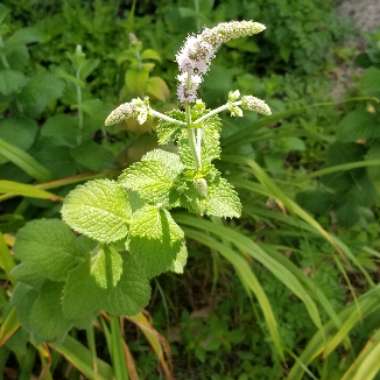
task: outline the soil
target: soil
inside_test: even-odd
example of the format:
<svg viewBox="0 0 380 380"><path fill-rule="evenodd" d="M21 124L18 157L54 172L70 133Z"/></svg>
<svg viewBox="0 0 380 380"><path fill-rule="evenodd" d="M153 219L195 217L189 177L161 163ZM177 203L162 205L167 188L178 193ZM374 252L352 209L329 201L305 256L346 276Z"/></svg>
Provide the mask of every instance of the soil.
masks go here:
<svg viewBox="0 0 380 380"><path fill-rule="evenodd" d="M355 25L358 30L365 33L370 32L376 29L380 28L380 0L342 0L338 6L338 14L342 17L346 17L352 19Z"/></svg>

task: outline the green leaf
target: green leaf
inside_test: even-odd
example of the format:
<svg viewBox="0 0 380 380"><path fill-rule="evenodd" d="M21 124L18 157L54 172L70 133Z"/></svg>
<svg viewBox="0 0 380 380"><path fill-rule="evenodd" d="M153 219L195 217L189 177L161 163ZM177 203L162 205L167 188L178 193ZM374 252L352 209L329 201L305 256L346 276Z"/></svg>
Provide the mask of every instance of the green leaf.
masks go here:
<svg viewBox="0 0 380 380"><path fill-rule="evenodd" d="M6 70L0 70L0 94L7 96L20 91L26 84L27 80L23 73L15 70L8 69Z"/></svg>
<svg viewBox="0 0 380 380"><path fill-rule="evenodd" d="M145 275L143 268L139 267L139 262L134 260L134 258L129 255L124 260L123 274L117 286L108 291L105 308L110 314L117 315L127 315L132 316L138 314L148 304L150 297L150 287L149 282Z"/></svg>
<svg viewBox="0 0 380 380"><path fill-rule="evenodd" d="M380 132L378 126L378 120L375 114L372 114L364 110L358 109L347 114L339 124L338 127L338 140L342 142L355 142L360 139L364 139L365 140L380 137Z"/></svg>
<svg viewBox="0 0 380 380"><path fill-rule="evenodd" d="M30 311L30 324L32 331L38 339L52 341L62 339L71 327L73 324L64 317L61 305L61 299L63 284L48 281L40 289L39 294Z"/></svg>
<svg viewBox="0 0 380 380"><path fill-rule="evenodd" d="M130 229L130 234L129 249L135 259L145 271L146 275L150 278L159 274L169 269L181 248L182 243L184 236L182 229L177 225L170 214L167 210L147 205L135 212L132 219Z"/></svg>
<svg viewBox="0 0 380 380"><path fill-rule="evenodd" d="M0 138L0 151L2 156L13 163L24 171L32 177L38 180L42 181L50 179L51 173L42 165L38 162L30 155L24 151Z"/></svg>
<svg viewBox="0 0 380 380"><path fill-rule="evenodd" d="M102 303L105 295L105 290L99 287L96 283L95 279L91 274L91 270L90 261L85 261L69 273L63 290L62 305L64 314L67 319L74 320L90 320L95 317L95 312L102 307Z"/></svg>
<svg viewBox="0 0 380 380"><path fill-rule="evenodd" d="M154 150L144 156L141 161L134 164L127 168L119 178L120 183L128 189L139 193L140 197L144 200L150 203L167 203L169 200L169 194L177 177L183 168L178 155L161 150Z"/></svg>
<svg viewBox="0 0 380 380"><path fill-rule="evenodd" d="M125 237L128 231L128 224L131 214L131 210L127 194L123 188L114 181L106 179L100 179L91 181L79 186L69 193L65 200L61 211L63 220L75 230L91 238L105 243L119 240Z"/></svg>
<svg viewBox="0 0 380 380"><path fill-rule="evenodd" d="M14 247L14 251L17 258L21 260L24 267L24 275L30 278L44 278L56 281L65 279L68 271L77 265L78 261L83 254L76 244L76 238L72 231L61 221L57 219L38 219L30 222L20 229L16 236L16 242Z"/></svg>
<svg viewBox="0 0 380 380"><path fill-rule="evenodd" d="M370 67L369 69L365 70L362 77L361 78L360 83L360 87L363 92L367 95L379 96L380 94L380 68Z"/></svg>
<svg viewBox="0 0 380 380"><path fill-rule="evenodd" d="M74 160L81 166L85 168L96 172L102 170L106 168L111 168L114 160L112 152L105 146L98 144L93 141L86 141L81 145L71 150L70 153Z"/></svg>
<svg viewBox="0 0 380 380"><path fill-rule="evenodd" d="M150 77L147 82L147 88L146 90L148 94L153 96L159 100L164 101L168 99L170 95L170 92L168 87L166 83L162 78L158 77Z"/></svg>
<svg viewBox="0 0 380 380"><path fill-rule="evenodd" d="M54 75L50 73L39 73L32 78L24 88L22 92L18 98L22 105L25 113L34 117L39 116L46 108L50 104L62 95L64 87L64 82Z"/></svg>
<svg viewBox="0 0 380 380"><path fill-rule="evenodd" d="M37 123L33 120L25 118L7 118L0 121L0 138L10 144L13 144L17 147L23 150L28 150L32 145L35 139L38 129ZM1 156L0 157L0 164L7 162L8 160Z"/></svg>
<svg viewBox="0 0 380 380"><path fill-rule="evenodd" d="M188 251L185 243L183 243L174 261L172 262L171 269L174 273L181 274L183 274L185 266L186 266L188 257Z"/></svg>
<svg viewBox="0 0 380 380"><path fill-rule="evenodd" d="M146 49L142 52L141 57L142 59L147 60L149 59L159 61L160 63L161 59L160 55L156 50L150 49Z"/></svg>
<svg viewBox="0 0 380 380"><path fill-rule="evenodd" d="M156 127L156 132L159 145L165 145L171 142L175 142L180 134L182 129L176 124L165 121L160 120ZM178 110L174 110L167 112L168 116L178 120L184 121L185 117L184 113Z"/></svg>
<svg viewBox="0 0 380 380"><path fill-rule="evenodd" d="M98 310L104 309L112 314L119 315L133 315L138 313L148 303L150 294L150 288L148 280L144 274L144 270L134 258L130 255L126 255L123 259L123 263L122 274L116 286L105 288L99 286L96 279L93 275L90 261L85 262L72 271L69 275L66 282L63 294L63 308L66 318L78 320L84 320L93 318Z"/></svg>
<svg viewBox="0 0 380 380"><path fill-rule="evenodd" d="M92 259L90 272L94 278L96 283L102 288L108 288L115 287L119 281L121 277L123 269L123 261L120 255L116 250L111 247L103 247L105 248L100 248L96 254Z"/></svg>
<svg viewBox="0 0 380 380"><path fill-rule="evenodd" d="M227 217L240 217L242 208L239 197L237 193L233 187L225 178L219 177L216 182L209 185L207 201L206 210L206 214L210 216L214 216L226 218Z"/></svg>
<svg viewBox="0 0 380 380"><path fill-rule="evenodd" d="M60 146L75 147L77 142L78 128L78 122L76 117L70 115L64 114L55 114L55 115L47 119L41 130L41 136L47 138L52 141L55 145Z"/></svg>

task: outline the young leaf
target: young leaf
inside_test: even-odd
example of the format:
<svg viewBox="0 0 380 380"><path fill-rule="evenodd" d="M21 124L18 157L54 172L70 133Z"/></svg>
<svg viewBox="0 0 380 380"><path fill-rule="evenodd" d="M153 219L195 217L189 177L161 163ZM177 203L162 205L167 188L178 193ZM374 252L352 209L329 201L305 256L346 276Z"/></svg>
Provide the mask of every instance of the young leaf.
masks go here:
<svg viewBox="0 0 380 380"><path fill-rule="evenodd" d="M123 268L123 261L120 255L116 250L111 247L105 247L99 249L95 256L92 260L91 267L90 271L96 282L100 287L105 289L110 288L116 286L119 281L122 274Z"/></svg>
<svg viewBox="0 0 380 380"><path fill-rule="evenodd" d="M134 258L145 271L146 275L150 278L159 274L168 269L175 259L181 247L184 235L181 229L175 222L170 214L167 210L147 205L137 211L133 216L131 224L129 248Z"/></svg>
<svg viewBox="0 0 380 380"><path fill-rule="evenodd" d="M165 145L172 142L176 141L182 129L176 124L171 123L166 121L160 120L156 127L156 132L159 145ZM184 113L178 110L173 110L167 115L175 119L183 121L185 117Z"/></svg>
<svg viewBox="0 0 380 380"><path fill-rule="evenodd" d="M116 182L106 179L101 179L88 182L78 187L69 193L65 200L61 211L63 219L72 229L98 241L107 243L119 240L125 237L128 231L128 222L131 215L131 209L126 192Z"/></svg>
<svg viewBox="0 0 380 380"><path fill-rule="evenodd" d="M23 263L15 268L23 266L22 277L26 277L30 279L38 279L43 278L55 281L63 280L66 276L68 271L77 265L80 257L82 253L76 244L76 238L72 231L61 221L57 219L42 219L29 222L17 233L14 249L15 254ZM15 274L18 272L16 268Z"/></svg>
<svg viewBox="0 0 380 380"><path fill-rule="evenodd" d="M222 177L220 177L215 183L211 183L209 187L209 191L206 209L206 214L210 216L225 217L223 218L230 217L240 217L242 207L237 193L231 184L227 180Z"/></svg>
<svg viewBox="0 0 380 380"><path fill-rule="evenodd" d="M119 178L120 183L128 189L138 192L142 199L150 203L167 203L169 199L169 193L173 185L175 180L183 168L179 158L176 154L161 150L154 150L144 156L141 161L134 164L125 170L123 174Z"/></svg>

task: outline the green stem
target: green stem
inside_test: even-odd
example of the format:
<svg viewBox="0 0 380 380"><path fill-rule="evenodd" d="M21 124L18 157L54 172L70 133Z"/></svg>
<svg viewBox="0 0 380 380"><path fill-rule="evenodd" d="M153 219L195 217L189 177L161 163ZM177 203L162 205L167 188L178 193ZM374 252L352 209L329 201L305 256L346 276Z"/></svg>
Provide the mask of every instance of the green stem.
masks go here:
<svg viewBox="0 0 380 380"><path fill-rule="evenodd" d="M186 111L186 122L188 137L189 142L192 152L194 158L196 163L196 170L200 170L202 166L201 160L200 151L198 148L199 144L197 144L196 133L195 135L195 130L192 126L191 114L191 110L190 105L187 104L185 107Z"/></svg>
<svg viewBox="0 0 380 380"><path fill-rule="evenodd" d="M98 372L97 357L95 339L94 326L90 326L86 329L86 333L88 345L91 353L92 361L92 366L94 373L94 380L98 380Z"/></svg>
<svg viewBox="0 0 380 380"><path fill-rule="evenodd" d="M120 318L113 316L111 316L111 333L112 355L112 359L114 370L115 376L115 380L127 380L129 379L127 367L125 359L123 344L124 339L122 335L120 324Z"/></svg>
<svg viewBox="0 0 380 380"><path fill-rule="evenodd" d="M198 124L206 120L215 115L224 111L228 110L230 104L227 103L214 109L201 117L193 122L193 126L194 125ZM233 105L237 106L241 105L241 101L237 101L232 103Z"/></svg>
<svg viewBox="0 0 380 380"><path fill-rule="evenodd" d="M2 38L0 35L0 51L1 49L0 58L2 63L5 69L9 69L10 67L10 66L5 54L3 53L4 43Z"/></svg>
<svg viewBox="0 0 380 380"><path fill-rule="evenodd" d="M188 125L184 122L179 120L177 120L159 112L151 108L149 108L149 112L151 116L158 118L171 123L183 126L184 126Z"/></svg>
<svg viewBox="0 0 380 380"><path fill-rule="evenodd" d="M76 84L77 105L78 109L78 124L79 132L77 141L79 146L82 142L83 138L83 131L84 125L82 107L82 90L79 84ZM76 72L76 78L79 83L80 79L80 67L79 67Z"/></svg>

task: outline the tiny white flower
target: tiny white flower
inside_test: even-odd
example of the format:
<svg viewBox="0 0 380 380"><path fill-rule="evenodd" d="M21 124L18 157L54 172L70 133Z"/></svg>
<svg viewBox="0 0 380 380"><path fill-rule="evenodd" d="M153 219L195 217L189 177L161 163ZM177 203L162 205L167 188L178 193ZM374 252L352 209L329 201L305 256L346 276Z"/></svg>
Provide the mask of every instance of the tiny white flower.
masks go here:
<svg viewBox="0 0 380 380"><path fill-rule="evenodd" d="M197 89L202 80L203 75L208 71L211 62L221 44L233 39L253 35L265 30L265 25L251 21L233 21L219 24L213 28L205 28L200 34L188 36L184 44L176 56L176 60L179 68L180 76L187 72L190 75L198 75L202 79L198 82L195 78L191 90L188 85L186 89L182 80L179 81L177 92L179 99L182 103L187 102L194 102L197 98Z"/></svg>

